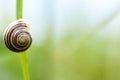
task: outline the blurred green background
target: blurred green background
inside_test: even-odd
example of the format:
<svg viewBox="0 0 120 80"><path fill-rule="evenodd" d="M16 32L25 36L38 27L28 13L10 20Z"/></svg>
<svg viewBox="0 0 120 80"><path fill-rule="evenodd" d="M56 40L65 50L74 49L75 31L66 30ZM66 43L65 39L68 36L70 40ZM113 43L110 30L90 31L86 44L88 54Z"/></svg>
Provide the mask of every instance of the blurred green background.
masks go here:
<svg viewBox="0 0 120 80"><path fill-rule="evenodd" d="M24 19L30 23L31 27L31 33L33 38L33 42L31 47L27 51L27 62L30 76L30 80L120 80L120 4L120 0L24 0L24 7L23 5L24 12ZM3 36L5 28L12 22L15 20L15 5L16 0L0 0L0 80L23 80L22 70L20 58L20 54L15 53L7 49L3 41Z"/></svg>

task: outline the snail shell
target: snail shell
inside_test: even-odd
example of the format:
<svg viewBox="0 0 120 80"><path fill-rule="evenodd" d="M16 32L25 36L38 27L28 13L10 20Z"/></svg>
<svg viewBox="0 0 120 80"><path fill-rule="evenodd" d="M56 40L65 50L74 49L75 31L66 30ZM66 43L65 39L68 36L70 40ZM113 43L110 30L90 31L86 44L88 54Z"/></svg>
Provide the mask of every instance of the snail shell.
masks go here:
<svg viewBox="0 0 120 80"><path fill-rule="evenodd" d="M6 45L7 48L15 52L21 52L27 50L30 46L32 42L31 34L29 32L29 24L26 22L22 20L18 20L9 25L4 34L4 41Z"/></svg>

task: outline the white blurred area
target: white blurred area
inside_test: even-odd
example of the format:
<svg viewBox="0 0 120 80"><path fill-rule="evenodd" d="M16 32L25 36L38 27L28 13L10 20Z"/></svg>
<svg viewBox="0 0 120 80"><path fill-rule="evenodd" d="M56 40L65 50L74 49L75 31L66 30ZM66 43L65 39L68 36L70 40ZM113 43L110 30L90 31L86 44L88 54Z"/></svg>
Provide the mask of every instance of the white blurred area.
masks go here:
<svg viewBox="0 0 120 80"><path fill-rule="evenodd" d="M94 29L96 29L96 25L98 25L105 20L111 16L112 16L113 13L116 12L115 17L111 19L110 23L107 23L106 27L103 29L102 30L100 34L108 34L112 35L112 33L117 32L114 34L118 34L119 33L120 25L120 8L119 3L120 5L120 0L23 0L24 2L23 18L30 23L31 27L31 31L33 39L33 45L42 45L43 42L48 30L51 29L53 29L53 36L56 41L58 38L63 36L67 29L68 30L73 30L77 27L83 30L83 31L86 30L89 32L90 32ZM10 23L15 20L15 0L0 0L0 35L2 36L5 29L9 23Z"/></svg>

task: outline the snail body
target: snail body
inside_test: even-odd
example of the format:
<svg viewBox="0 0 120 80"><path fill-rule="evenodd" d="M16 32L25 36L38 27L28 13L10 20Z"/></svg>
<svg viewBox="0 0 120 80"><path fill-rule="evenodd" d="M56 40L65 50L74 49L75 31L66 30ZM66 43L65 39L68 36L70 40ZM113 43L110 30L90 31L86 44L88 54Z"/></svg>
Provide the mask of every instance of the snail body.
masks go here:
<svg viewBox="0 0 120 80"><path fill-rule="evenodd" d="M29 30L29 24L26 22L22 20L18 20L9 25L4 34L4 41L7 48L15 52L21 52L27 50L30 46L32 42L32 38L30 33Z"/></svg>

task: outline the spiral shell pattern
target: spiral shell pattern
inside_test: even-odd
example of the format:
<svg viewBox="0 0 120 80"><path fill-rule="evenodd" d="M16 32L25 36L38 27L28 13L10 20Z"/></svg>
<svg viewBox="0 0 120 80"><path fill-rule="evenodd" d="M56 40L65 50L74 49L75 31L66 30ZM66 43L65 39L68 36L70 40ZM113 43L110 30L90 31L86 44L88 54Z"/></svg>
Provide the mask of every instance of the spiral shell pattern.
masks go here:
<svg viewBox="0 0 120 80"><path fill-rule="evenodd" d="M4 34L4 41L6 45L6 47L15 52L21 52L27 50L30 46L32 42L31 34L29 32L29 24L22 20L18 20L9 25Z"/></svg>

